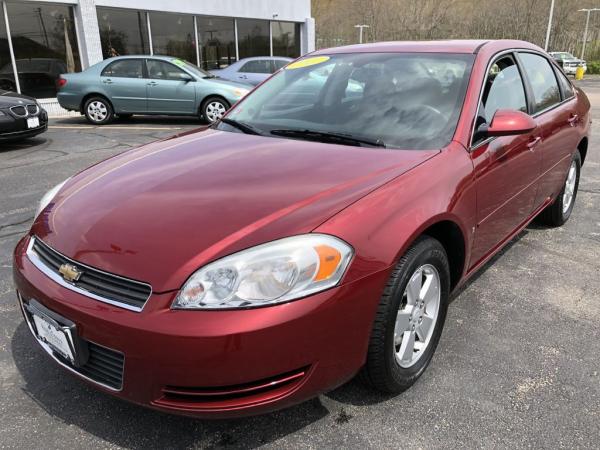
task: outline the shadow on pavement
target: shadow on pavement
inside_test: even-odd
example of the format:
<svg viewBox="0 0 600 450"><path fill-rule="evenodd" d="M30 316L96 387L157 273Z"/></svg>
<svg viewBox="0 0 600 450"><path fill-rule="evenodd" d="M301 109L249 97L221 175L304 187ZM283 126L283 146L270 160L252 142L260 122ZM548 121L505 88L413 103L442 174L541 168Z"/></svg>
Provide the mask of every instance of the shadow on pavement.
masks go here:
<svg viewBox="0 0 600 450"><path fill-rule="evenodd" d="M13 141L0 141L0 153L13 151L26 149L40 145L48 141L43 135L39 135L31 138L22 139Z"/></svg>

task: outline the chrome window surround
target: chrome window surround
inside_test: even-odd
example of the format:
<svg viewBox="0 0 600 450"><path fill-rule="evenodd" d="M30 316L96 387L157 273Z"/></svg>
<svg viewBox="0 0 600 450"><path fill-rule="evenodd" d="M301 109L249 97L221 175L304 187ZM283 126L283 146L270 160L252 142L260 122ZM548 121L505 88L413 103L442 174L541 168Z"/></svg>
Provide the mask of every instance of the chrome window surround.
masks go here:
<svg viewBox="0 0 600 450"><path fill-rule="evenodd" d="M77 371L57 358L54 353L54 352L50 346L38 338L29 319L23 303L22 295L17 291L17 294L20 308L30 331L34 338L47 354L56 362L61 366L76 375L90 382L103 387L114 392L120 392L123 388L123 381L120 390L93 379ZM124 357L122 372L122 381L124 378L125 364L126 362ZM94 342L93 343L97 346L105 348L114 352L114 349L110 349ZM69 334L69 337L72 341L72 338Z"/></svg>
<svg viewBox="0 0 600 450"><path fill-rule="evenodd" d="M494 62L500 57L506 54L513 53L532 53L544 57L552 66L552 63L545 54L534 49L520 48L512 48L503 50L493 55L486 68L485 76L480 87L476 113L472 123L469 144L469 152L472 152L481 146L497 138L495 137L489 137L473 146L472 143L475 131L475 126L481 104L484 89L488 74ZM574 99L575 95L571 97L563 99L559 102L543 110L539 111L532 115L533 119ZM526 97L527 95L527 91L524 86ZM558 78L556 80L557 84L559 84ZM567 77L567 81L571 82Z"/></svg>
<svg viewBox="0 0 600 450"><path fill-rule="evenodd" d="M21 105L13 106L9 108L12 114L17 117L24 118L32 116L36 116L39 114L40 110L39 106L36 104L27 104L25 105ZM22 108L21 107L25 109L25 113L24 115L18 114L13 110L17 108ZM31 114L29 113L28 108L30 106L35 106L36 110L36 112Z"/></svg>
<svg viewBox="0 0 600 450"><path fill-rule="evenodd" d="M138 307L102 297L65 281L62 277L47 266L33 249L36 238L32 236L28 244L26 253L29 260L43 273L58 284L70 290L95 300L115 306L135 312L141 312L144 307ZM134 281L114 274L103 271L71 259L53 249L52 250L70 262L79 267L90 269L113 277L128 281ZM150 292L144 306L152 295L152 286L146 283L135 281L136 283L143 284L150 288Z"/></svg>

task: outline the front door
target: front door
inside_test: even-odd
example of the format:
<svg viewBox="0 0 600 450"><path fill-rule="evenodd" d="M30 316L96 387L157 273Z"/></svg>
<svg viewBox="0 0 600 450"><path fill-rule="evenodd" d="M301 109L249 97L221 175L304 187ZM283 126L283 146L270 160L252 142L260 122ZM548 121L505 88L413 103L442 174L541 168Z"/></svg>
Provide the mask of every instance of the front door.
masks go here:
<svg viewBox="0 0 600 450"><path fill-rule="evenodd" d="M115 61L107 66L101 73L101 81L104 91L111 102L117 114L122 113L145 113L147 110L146 95L146 87L147 81L144 77L143 63L143 59L135 59L127 58Z"/></svg>
<svg viewBox="0 0 600 450"><path fill-rule="evenodd" d="M183 114L196 114L195 108L196 98L195 80L190 81L191 76L181 69L166 61L152 59L148 59L147 63L148 75L149 79L147 84L148 108L148 113Z"/></svg>
<svg viewBox="0 0 600 450"><path fill-rule="evenodd" d="M541 157L538 147L541 142L538 127L528 134L488 138L481 131L491 122L496 111L500 109L511 109L529 112L522 75L514 57L509 54L500 57L492 64L483 88L482 100L480 104L471 152L476 179L477 199L477 224L470 264L473 267L495 249L530 216L533 210L537 189L537 179L540 173Z"/></svg>

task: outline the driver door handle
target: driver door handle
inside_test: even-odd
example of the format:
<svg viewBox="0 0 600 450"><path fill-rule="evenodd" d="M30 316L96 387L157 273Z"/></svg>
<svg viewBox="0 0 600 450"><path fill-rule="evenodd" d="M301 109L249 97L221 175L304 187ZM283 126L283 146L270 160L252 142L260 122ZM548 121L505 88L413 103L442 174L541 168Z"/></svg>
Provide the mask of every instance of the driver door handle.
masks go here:
<svg viewBox="0 0 600 450"><path fill-rule="evenodd" d="M542 138L539 136L532 138L527 144L528 149L532 151L534 150L537 145L541 142Z"/></svg>

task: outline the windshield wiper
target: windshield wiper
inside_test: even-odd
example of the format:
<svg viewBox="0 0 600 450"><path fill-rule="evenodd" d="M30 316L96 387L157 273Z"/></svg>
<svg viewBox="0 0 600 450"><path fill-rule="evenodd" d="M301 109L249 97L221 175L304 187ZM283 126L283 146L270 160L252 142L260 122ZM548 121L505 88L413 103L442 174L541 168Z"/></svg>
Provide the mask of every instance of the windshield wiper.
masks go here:
<svg viewBox="0 0 600 450"><path fill-rule="evenodd" d="M219 121L238 129L246 134L259 135L264 135L264 133L259 129L251 125L244 122L237 121L233 119L227 118L223 118Z"/></svg>
<svg viewBox="0 0 600 450"><path fill-rule="evenodd" d="M385 143L380 139L373 139L350 134L303 129L276 129L271 131L272 135L312 140L320 142L338 143L344 145L354 145L386 148Z"/></svg>

